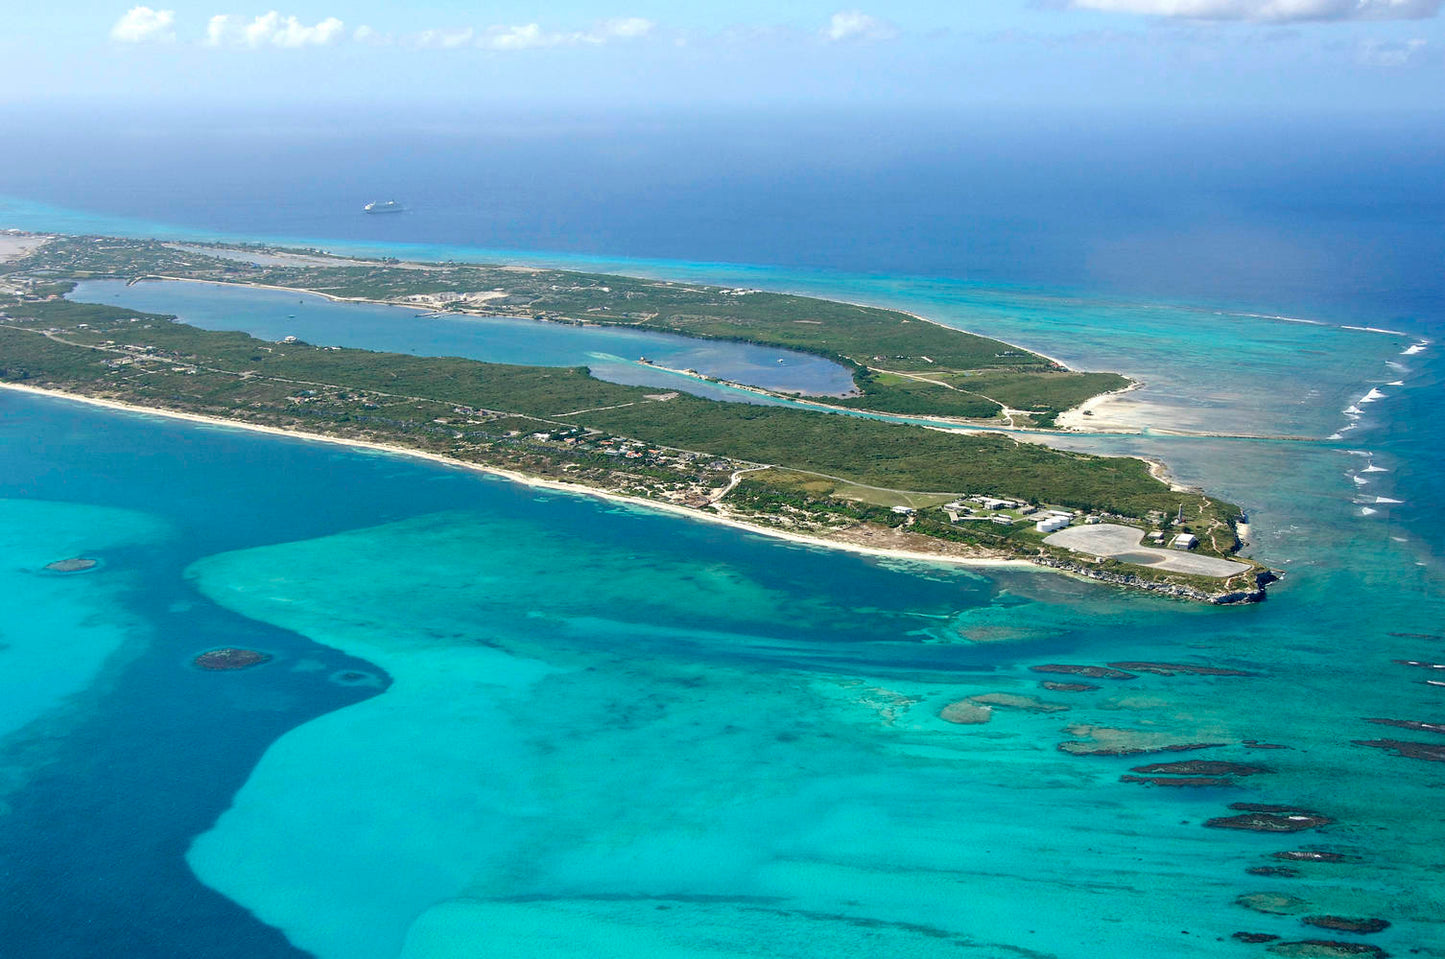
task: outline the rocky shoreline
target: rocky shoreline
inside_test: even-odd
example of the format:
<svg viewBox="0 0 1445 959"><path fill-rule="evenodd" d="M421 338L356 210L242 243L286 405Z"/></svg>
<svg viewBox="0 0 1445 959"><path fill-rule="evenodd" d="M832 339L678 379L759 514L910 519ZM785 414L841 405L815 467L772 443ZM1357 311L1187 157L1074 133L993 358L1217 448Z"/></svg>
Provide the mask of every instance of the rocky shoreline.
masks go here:
<svg viewBox="0 0 1445 959"><path fill-rule="evenodd" d="M1279 580L1280 575L1270 570L1261 570L1254 574L1255 588L1215 593L1210 593L1194 587L1173 583L1155 581L1132 574L1096 569L1080 563L1047 556L1028 557L1029 563L1074 574L1093 580L1123 587L1154 592L1175 598L1215 605L1234 605L1263 602L1267 597L1266 585Z"/></svg>

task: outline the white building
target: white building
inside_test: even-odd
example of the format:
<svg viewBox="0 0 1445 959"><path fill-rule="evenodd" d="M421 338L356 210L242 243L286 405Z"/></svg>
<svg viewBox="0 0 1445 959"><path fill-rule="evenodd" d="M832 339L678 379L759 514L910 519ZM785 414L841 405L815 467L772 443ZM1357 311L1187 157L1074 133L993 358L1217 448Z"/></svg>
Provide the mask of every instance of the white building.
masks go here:
<svg viewBox="0 0 1445 959"><path fill-rule="evenodd" d="M1194 534L1186 533L1180 533L1174 537L1170 544L1171 548L1185 550L1194 549L1198 544L1198 539Z"/></svg>

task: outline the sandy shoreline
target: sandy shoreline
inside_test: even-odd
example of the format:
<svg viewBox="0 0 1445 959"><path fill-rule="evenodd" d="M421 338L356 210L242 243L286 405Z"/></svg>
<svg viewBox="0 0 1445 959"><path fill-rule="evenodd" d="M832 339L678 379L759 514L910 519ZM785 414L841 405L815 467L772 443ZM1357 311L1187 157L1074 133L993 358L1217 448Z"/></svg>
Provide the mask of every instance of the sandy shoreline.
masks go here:
<svg viewBox="0 0 1445 959"><path fill-rule="evenodd" d="M1057 416L1055 422L1061 430L1084 433L1141 433L1141 427L1128 423L1112 414L1111 408L1122 405L1121 398L1128 394L1143 389L1146 383L1131 378L1129 385L1120 389L1097 395Z"/></svg>
<svg viewBox="0 0 1445 959"><path fill-rule="evenodd" d="M0 262L22 258L49 242L50 237L42 234L12 233L0 232Z"/></svg>
<svg viewBox="0 0 1445 959"><path fill-rule="evenodd" d="M874 547L819 538L752 524L731 517L706 513L679 505L623 495L579 484L561 482L399 446L236 421L224 418L155 408L11 383L0 383L0 389L77 402L117 411L153 415L205 425L242 429L297 440L314 441L425 460L437 464L491 475L528 486L593 497L737 529L806 546L903 561L982 568L1046 569L1024 560L999 558L962 557Z"/></svg>

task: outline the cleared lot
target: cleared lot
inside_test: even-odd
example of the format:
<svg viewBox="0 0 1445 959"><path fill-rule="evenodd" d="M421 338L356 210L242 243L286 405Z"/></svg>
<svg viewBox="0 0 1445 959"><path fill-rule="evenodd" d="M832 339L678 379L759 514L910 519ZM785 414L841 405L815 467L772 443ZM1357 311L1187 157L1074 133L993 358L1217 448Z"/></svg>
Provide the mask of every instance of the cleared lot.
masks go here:
<svg viewBox="0 0 1445 959"><path fill-rule="evenodd" d="M1246 564L1187 552L1140 545L1145 532L1138 528L1113 524L1071 526L1046 537L1044 543L1078 552L1169 571L1220 578L1225 578L1250 569Z"/></svg>

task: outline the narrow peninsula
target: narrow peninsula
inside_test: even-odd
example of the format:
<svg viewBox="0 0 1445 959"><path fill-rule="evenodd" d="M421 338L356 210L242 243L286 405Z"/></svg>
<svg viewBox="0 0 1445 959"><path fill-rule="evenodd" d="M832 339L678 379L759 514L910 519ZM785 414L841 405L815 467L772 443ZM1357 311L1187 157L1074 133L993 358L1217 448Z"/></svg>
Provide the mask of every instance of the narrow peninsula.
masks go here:
<svg viewBox="0 0 1445 959"><path fill-rule="evenodd" d="M51 236L0 266L0 383L100 401L426 455L469 466L641 501L824 545L956 561L1026 561L1109 582L1217 604L1258 600L1271 573L1237 557L1239 507L1161 482L1139 458L1080 455L977 430L991 426L1050 427L1062 412L1129 383L1115 373L1080 373L1018 347L897 311L793 295L548 269L350 259L309 251L98 237ZM552 368L378 352L202 330L169 317L67 299L77 281L97 278L194 280L269 287L438 311L638 328L806 351L851 369L855 390L805 405L750 405L600 381L586 367ZM972 430L931 428L900 421L904 416Z"/></svg>

